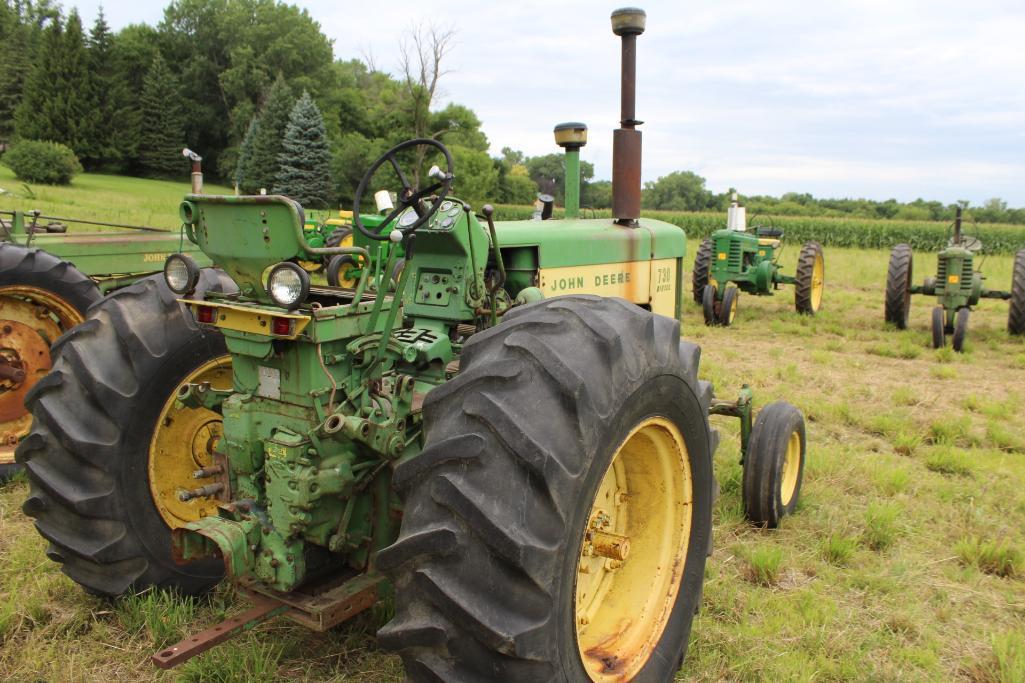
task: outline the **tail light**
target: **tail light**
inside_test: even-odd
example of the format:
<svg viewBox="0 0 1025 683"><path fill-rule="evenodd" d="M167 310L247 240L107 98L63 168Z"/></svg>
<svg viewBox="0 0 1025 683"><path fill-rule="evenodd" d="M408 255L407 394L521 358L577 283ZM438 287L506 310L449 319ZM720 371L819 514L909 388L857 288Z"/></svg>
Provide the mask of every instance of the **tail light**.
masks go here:
<svg viewBox="0 0 1025 683"><path fill-rule="evenodd" d="M196 318L199 323L212 324L216 321L216 308L209 306L197 306L196 311Z"/></svg>
<svg viewBox="0 0 1025 683"><path fill-rule="evenodd" d="M272 332L274 335L287 336L292 334L294 327L294 320L288 318L278 317L272 317Z"/></svg>

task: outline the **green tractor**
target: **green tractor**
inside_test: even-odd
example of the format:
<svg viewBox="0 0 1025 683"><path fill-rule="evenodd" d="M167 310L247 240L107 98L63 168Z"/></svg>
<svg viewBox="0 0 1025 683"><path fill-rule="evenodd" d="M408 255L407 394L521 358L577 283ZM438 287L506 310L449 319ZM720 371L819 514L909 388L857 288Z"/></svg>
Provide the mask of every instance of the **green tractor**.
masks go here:
<svg viewBox="0 0 1025 683"><path fill-rule="evenodd" d="M188 195L180 207L187 234L222 271L201 268L186 253L170 255L163 274L112 294L58 344L55 368L29 395L33 430L18 448L32 487L25 508L65 573L93 594L112 596L157 587L198 595L226 577L254 604L249 611L154 654L156 665L171 667L268 617L283 615L317 630L329 628L394 594L395 616L377 633L381 645L400 654L410 681L669 681L682 664L712 542L713 454L719 441L709 415L739 417L744 466L743 493L748 515L757 525L774 526L798 504L806 453L805 419L793 405L775 401L754 416L751 392L745 387L736 401L716 399L709 383L698 379L700 348L681 339L678 319L684 236L675 225L640 218L640 144L630 90L615 138L614 219L494 222L488 204L478 214L451 193L458 172L446 147L432 139L409 140L389 150L370 168L356 192L352 223L362 239L401 246L407 262L393 287L388 281L399 252L392 247L380 269L364 246L314 247L305 237L303 209L287 197ZM381 167L399 179L398 204L373 229L361 218L360 205ZM353 288L314 285L302 263L350 255L361 268ZM623 38L623 83L632 87L636 38L646 27L643 10L614 11L612 29ZM421 145L441 161L419 185L400 160Z"/></svg>
<svg viewBox="0 0 1025 683"><path fill-rule="evenodd" d="M949 335L955 352L963 352L971 308L984 298L1009 300L1008 332L1013 335L1025 335L1025 249L1017 252L1013 268L1011 291L992 290L985 287L985 277L975 266L975 257L982 249L982 242L977 238L962 234L962 209L959 205L956 210L952 236L947 247L938 253L937 272L935 276L926 278L922 285L912 285L913 263L912 247L907 244L898 244L892 249L888 268L885 295L885 320L900 329L907 329L912 294L924 294L937 297L939 301L932 311L931 320L932 346L937 349L945 346Z"/></svg>
<svg viewBox="0 0 1025 683"><path fill-rule="evenodd" d="M800 252L795 277L782 274L778 261L781 251L782 230L771 226L757 226L753 234L748 233L745 208L739 204L735 193L728 214L727 228L716 231L699 246L692 270L692 288L695 302L702 306L705 325L731 326L736 316L740 290L755 295L771 295L782 284L795 285L795 307L798 313L812 315L820 310L824 285L824 257L821 245L814 241L805 242Z"/></svg>
<svg viewBox="0 0 1025 683"><path fill-rule="evenodd" d="M0 212L0 389L0 481L6 480L18 467L14 461L15 447L28 432L32 419L23 403L30 389L52 368L51 349L57 338L85 319L88 309L104 296L160 272L167 255L178 252L187 253L202 266L210 266L210 261L196 245L184 240L179 231L41 215L39 211ZM351 216L342 211L339 217L317 224L310 222L304 226L305 237L312 246L351 244ZM200 157L189 150L183 151L193 164L193 189L201 187ZM88 232L67 232L68 224L117 229ZM372 215L366 219L369 225L381 219Z"/></svg>

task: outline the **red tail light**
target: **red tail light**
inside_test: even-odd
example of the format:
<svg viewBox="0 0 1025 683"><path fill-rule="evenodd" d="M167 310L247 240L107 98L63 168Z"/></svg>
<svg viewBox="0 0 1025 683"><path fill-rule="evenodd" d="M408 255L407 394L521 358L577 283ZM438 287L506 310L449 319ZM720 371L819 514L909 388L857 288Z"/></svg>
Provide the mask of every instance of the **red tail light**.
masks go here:
<svg viewBox="0 0 1025 683"><path fill-rule="evenodd" d="M275 335L287 336L292 334L294 322L292 319L280 317L274 317L272 320L272 333Z"/></svg>
<svg viewBox="0 0 1025 683"><path fill-rule="evenodd" d="M216 308L209 306L198 306L196 309L196 320L201 323L212 324L216 321Z"/></svg>

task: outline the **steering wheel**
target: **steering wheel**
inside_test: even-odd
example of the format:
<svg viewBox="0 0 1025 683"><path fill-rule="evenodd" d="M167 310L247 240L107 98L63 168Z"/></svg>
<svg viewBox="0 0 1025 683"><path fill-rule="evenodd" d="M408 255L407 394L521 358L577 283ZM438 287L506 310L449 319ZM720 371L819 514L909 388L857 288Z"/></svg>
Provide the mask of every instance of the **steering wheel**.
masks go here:
<svg viewBox="0 0 1025 683"><path fill-rule="evenodd" d="M429 221L437 212L450 190L453 178L453 159L448 149L442 143L433 139L419 138L405 141L387 151L375 161L362 178L357 188L353 208L353 225L367 238L383 241L391 239L386 227L401 213L411 206L419 218L412 224L398 229L404 238ZM388 161L402 186L402 190L398 193L398 205L384 220L378 227L376 232L371 231L364 226L360 218L360 205L368 186L377 170ZM422 190L413 187L397 161L396 156L399 152L421 145L435 147L443 154L447 165L447 172L433 172L429 175L439 181ZM437 194L437 198L429 208L424 202L423 198Z"/></svg>

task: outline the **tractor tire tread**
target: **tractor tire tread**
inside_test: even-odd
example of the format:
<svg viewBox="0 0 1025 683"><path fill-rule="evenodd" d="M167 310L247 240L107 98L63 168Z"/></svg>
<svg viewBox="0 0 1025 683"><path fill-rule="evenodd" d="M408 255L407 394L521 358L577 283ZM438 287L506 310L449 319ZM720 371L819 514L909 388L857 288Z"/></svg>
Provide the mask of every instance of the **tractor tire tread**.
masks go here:
<svg viewBox="0 0 1025 683"><path fill-rule="evenodd" d="M651 314L625 301L570 295L511 310L501 325L471 337L462 354L460 375L428 394L423 406L427 439L421 455L400 466L395 473L407 510L397 542L380 552L380 568L392 581L397 593L395 617L378 632L380 645L399 652L411 681L542 681L559 679L562 665L554 654L552 606L554 574L567 551L565 537L579 499L587 463L582 459L596 447L597 437L589 425L610 419L631 389L664 374L681 379L695 395L706 433L701 446L718 443L706 419L712 386L696 379L701 350L694 344L678 341L679 321Z"/></svg>
<svg viewBox="0 0 1025 683"><path fill-rule="evenodd" d="M84 315L93 304L102 299L102 294L94 281L80 271L70 262L62 259L44 250L4 242L0 247L0 286L21 285L28 285L40 287L59 295Z"/></svg>
<svg viewBox="0 0 1025 683"><path fill-rule="evenodd" d="M908 288L911 282L913 263L913 253L910 245L901 243L897 245L892 249L888 267L885 294L885 321L894 324L897 328L902 330L907 328L908 318Z"/></svg>
<svg viewBox="0 0 1025 683"><path fill-rule="evenodd" d="M169 546L161 557L146 545L145 533L135 530L139 511L129 504L118 484L130 429L125 426L133 405L152 400L145 380L146 369L180 360L173 354L185 344L210 358L227 352L221 334L198 326L157 274L112 294L90 310L90 318L63 335L54 347L54 370L34 386L25 400L34 417L32 430L17 448L16 458L27 470L30 489L22 510L33 519L37 530L50 544L46 554L62 564L61 570L91 593L110 597L151 586L171 587L184 594L202 593L219 580L216 572L198 573L179 568L171 561ZM233 290L234 285L221 271L203 270L196 292Z"/></svg>
<svg viewBox="0 0 1025 683"><path fill-rule="evenodd" d="M813 277L816 258L822 258L823 252L821 244L815 241L809 241L803 245L799 254L795 276L795 307L798 313L809 315L813 315L818 312L813 306Z"/></svg>
<svg viewBox="0 0 1025 683"><path fill-rule="evenodd" d="M1019 250L1015 256L1013 268L1010 305L1009 305L1008 328L1009 333L1013 335L1025 335L1025 250Z"/></svg>
<svg viewBox="0 0 1025 683"><path fill-rule="evenodd" d="M709 281L711 269L713 250L713 239L707 238L702 241L697 250L692 272L692 295L695 303L701 305L704 287Z"/></svg>

